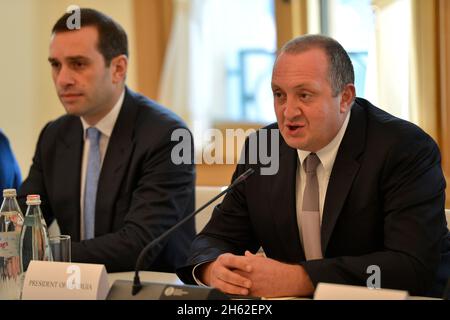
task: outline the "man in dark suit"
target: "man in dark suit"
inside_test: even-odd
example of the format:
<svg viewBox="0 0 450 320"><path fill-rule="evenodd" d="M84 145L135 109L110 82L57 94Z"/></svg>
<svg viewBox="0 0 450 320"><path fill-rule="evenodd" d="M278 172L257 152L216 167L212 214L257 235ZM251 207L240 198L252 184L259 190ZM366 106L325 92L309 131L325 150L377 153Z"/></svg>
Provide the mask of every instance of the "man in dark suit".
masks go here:
<svg viewBox="0 0 450 320"><path fill-rule="evenodd" d="M126 88L125 83L128 56L127 37L123 29L109 17L93 9L81 9L81 29L69 30L66 25L69 13L60 18L53 28L49 57L53 78L58 95L68 114L46 125L40 135L30 171L20 190L20 195L41 194L43 213L48 224L56 217L62 233L72 236L72 261L104 264L109 272L133 270L138 256L143 247L179 221L194 209L194 192L195 170L192 164L175 165L171 158L171 151L175 143L171 139L172 132L177 129L183 129L189 132L184 123L175 114L152 101ZM193 221L152 252L145 268L161 271L172 271L185 260L187 251L195 233Z"/></svg>
<svg viewBox="0 0 450 320"><path fill-rule="evenodd" d="M17 189L21 183L21 174L20 169L12 151L10 144L7 138L0 129L0 191L4 189L13 188Z"/></svg>
<svg viewBox="0 0 450 320"><path fill-rule="evenodd" d="M347 54L340 44L328 37L310 35L293 39L282 48L275 62L272 80L275 110L278 123L265 128L271 134L279 129L282 137L279 142L279 171L274 175L260 175L262 164L238 164L233 180L251 166L257 172L224 198L223 202L215 208L211 220L194 241L188 263L176 272L184 282L210 285L227 293L260 296L311 296L319 282L324 282L408 290L412 295L441 294L445 280L450 274L450 239L446 225L444 211L446 184L441 170L439 149L433 140L417 126L388 114L355 95L353 67ZM258 152L247 142L244 150L247 160L250 153ZM262 143L268 143L260 139L257 147L273 150ZM256 253L261 246L266 256Z"/></svg>

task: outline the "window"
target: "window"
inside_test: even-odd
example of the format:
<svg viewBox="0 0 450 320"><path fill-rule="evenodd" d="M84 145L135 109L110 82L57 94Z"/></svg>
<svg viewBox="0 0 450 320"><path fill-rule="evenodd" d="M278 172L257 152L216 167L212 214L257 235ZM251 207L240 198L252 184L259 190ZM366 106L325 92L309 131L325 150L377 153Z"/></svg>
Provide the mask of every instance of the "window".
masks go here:
<svg viewBox="0 0 450 320"><path fill-rule="evenodd" d="M357 96L366 98L379 107L403 119L411 120L410 100L411 62L411 0L393 0L389 1L369 0L319 0L320 4L320 21L321 32L334 38L342 44L351 57L355 71L355 83Z"/></svg>
<svg viewBox="0 0 450 320"><path fill-rule="evenodd" d="M208 140L208 129L215 127L220 128L231 122L245 122L252 127L258 127L262 124L268 124L276 120L273 108L273 99L271 91L271 75L276 48L276 33L274 9L274 0L175 0L175 11L172 31L166 54L160 87L159 101L164 105L168 105L184 118L193 131L196 147L200 149Z"/></svg>
<svg viewBox="0 0 450 320"><path fill-rule="evenodd" d="M276 35L274 13L274 0L222 0L221 13L228 16L224 20L231 21L227 25L222 36L225 43L224 47L224 62L226 70L225 95L226 102L225 109L215 113L214 120L265 122L268 123L274 121L273 102L270 85L272 68L276 49Z"/></svg>
<svg viewBox="0 0 450 320"><path fill-rule="evenodd" d="M348 53L352 61L355 72L355 83L357 95L361 97L366 97L366 81L369 51L373 48L371 48L375 33L375 18L371 4L371 0L321 0L321 27L322 33L332 37L341 43Z"/></svg>

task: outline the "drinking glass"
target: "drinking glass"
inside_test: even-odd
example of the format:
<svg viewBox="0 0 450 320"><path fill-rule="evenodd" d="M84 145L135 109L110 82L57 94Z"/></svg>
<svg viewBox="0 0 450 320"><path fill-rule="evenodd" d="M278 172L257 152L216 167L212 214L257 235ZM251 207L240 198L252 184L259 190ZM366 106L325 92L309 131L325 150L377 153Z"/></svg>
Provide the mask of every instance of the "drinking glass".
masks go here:
<svg viewBox="0 0 450 320"><path fill-rule="evenodd" d="M57 236L51 236L49 239L50 246L52 254L53 260L53 261L62 262L71 262L71 239L69 235L59 235Z"/></svg>

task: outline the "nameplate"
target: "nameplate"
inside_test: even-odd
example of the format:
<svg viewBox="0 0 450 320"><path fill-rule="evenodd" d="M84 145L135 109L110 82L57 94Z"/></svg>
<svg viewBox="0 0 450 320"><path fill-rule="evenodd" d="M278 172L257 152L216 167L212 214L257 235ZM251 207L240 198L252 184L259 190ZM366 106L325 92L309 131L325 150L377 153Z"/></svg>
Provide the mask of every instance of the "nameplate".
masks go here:
<svg viewBox="0 0 450 320"><path fill-rule="evenodd" d="M39 261L31 261L27 270L24 282L22 294L22 300L105 300L108 293L109 287L105 265L74 263Z"/></svg>
<svg viewBox="0 0 450 320"><path fill-rule="evenodd" d="M407 300L409 296L408 292L399 290L383 289L370 289L366 287L354 286L337 284L323 283L319 283L316 288L314 296L314 300Z"/></svg>

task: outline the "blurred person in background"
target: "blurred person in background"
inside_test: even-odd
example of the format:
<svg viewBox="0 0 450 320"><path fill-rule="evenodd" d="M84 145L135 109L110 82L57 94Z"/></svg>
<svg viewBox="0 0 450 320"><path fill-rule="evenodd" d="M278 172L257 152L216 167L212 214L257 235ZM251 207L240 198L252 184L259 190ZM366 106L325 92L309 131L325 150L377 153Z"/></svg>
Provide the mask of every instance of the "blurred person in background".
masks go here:
<svg viewBox="0 0 450 320"><path fill-rule="evenodd" d="M15 157L13 153L9 142L7 138L0 129L0 190L7 189L11 188L18 189L21 183L21 172Z"/></svg>

